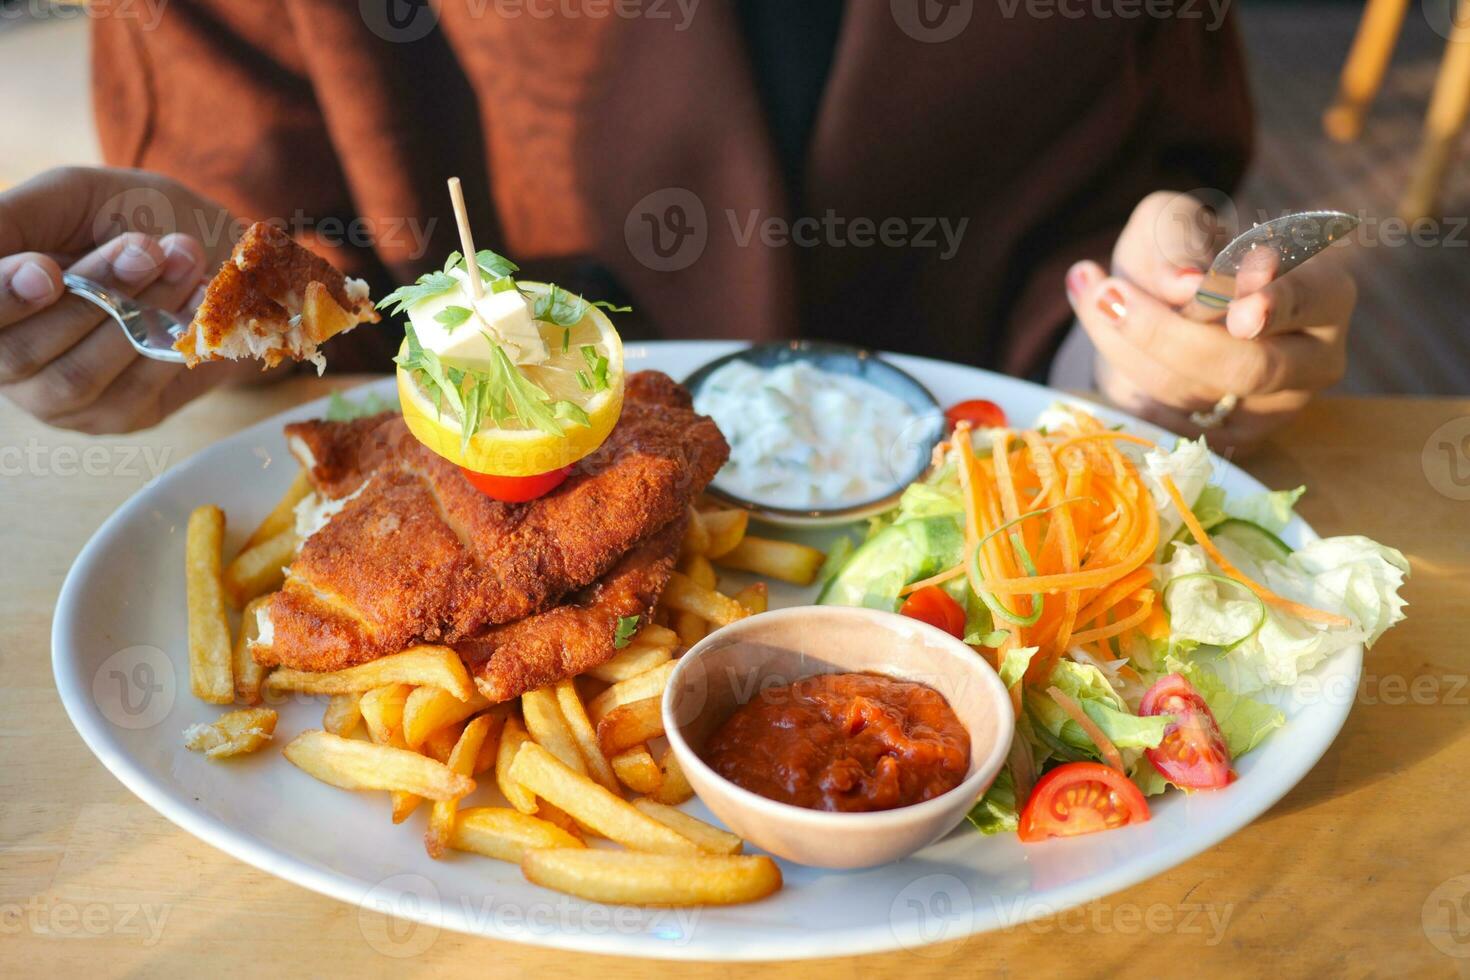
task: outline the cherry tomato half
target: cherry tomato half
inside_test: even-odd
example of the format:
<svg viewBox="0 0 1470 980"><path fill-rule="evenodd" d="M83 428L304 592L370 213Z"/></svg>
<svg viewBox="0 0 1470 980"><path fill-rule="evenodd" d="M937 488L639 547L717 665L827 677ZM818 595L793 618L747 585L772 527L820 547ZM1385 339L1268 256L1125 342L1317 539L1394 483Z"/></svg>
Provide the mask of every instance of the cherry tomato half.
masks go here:
<svg viewBox="0 0 1470 980"><path fill-rule="evenodd" d="M530 501L542 496L559 486L570 474L572 466L526 477L502 476L482 473L461 467L463 473L470 483L487 496L500 501L516 503Z"/></svg>
<svg viewBox="0 0 1470 980"><path fill-rule="evenodd" d="M1212 789L1226 786L1234 779L1228 747L1209 706L1182 675L1175 673L1161 678L1144 695L1140 703L1139 716L1174 715L1176 720L1168 726L1158 747L1145 750L1145 754L1158 771L1171 782L1186 789Z"/></svg>
<svg viewBox="0 0 1470 980"><path fill-rule="evenodd" d="M966 624L965 610L948 593L938 586L930 585L916 591L907 597L900 610L901 614L932 625L958 638L963 638Z"/></svg>
<svg viewBox="0 0 1470 980"><path fill-rule="evenodd" d="M945 414L951 430L961 420L968 421L974 429L1002 427L1007 426L1007 418L1003 409L992 401L981 399L974 399L958 403L950 407Z"/></svg>
<svg viewBox="0 0 1470 980"><path fill-rule="evenodd" d="M1061 765L1047 772L1036 784L1020 815L1018 833L1023 842L1034 843L1053 837L1065 837L1097 832L1146 821L1151 817L1144 795L1127 776L1110 766L1092 762L1073 762Z"/></svg>

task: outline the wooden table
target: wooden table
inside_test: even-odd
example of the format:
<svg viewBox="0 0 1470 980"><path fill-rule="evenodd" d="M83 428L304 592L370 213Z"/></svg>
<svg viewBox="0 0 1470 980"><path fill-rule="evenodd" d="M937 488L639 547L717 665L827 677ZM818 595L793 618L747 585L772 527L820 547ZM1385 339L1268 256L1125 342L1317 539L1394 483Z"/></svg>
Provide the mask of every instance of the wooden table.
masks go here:
<svg viewBox="0 0 1470 980"><path fill-rule="evenodd" d="M1310 486L1300 510L1322 533L1363 533L1401 548L1413 562L1409 618L1368 655L1363 686L1342 735L1307 778L1267 815L1216 848L1148 882L1059 916L923 951L774 967L788 976L1011 974L1104 976L1127 967L1158 974L1185 972L1385 975L1470 974L1470 850L1465 789L1470 775L1470 400L1335 400L1320 401L1246 466L1271 486ZM612 969L620 976L729 975L736 968L597 958L440 932L412 944L427 947L410 958L386 957L370 940L395 924L257 871L181 832L130 794L96 761L70 726L53 688L49 658L50 617L65 571L96 526L160 466L175 463L221 436L348 381L302 379L269 390L216 392L150 432L98 439L47 429L5 404L0 409L0 807L0 972L20 976L382 974L568 977Z"/></svg>

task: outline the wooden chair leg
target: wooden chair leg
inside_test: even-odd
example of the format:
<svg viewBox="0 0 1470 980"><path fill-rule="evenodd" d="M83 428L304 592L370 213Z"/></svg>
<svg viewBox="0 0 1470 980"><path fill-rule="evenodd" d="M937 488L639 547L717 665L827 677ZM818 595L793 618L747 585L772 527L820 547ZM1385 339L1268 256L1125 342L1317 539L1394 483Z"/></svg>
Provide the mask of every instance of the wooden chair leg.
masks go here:
<svg viewBox="0 0 1470 980"><path fill-rule="evenodd" d="M1333 104L1323 115L1323 127L1329 138L1339 142L1353 142L1361 133L1365 113L1379 90L1407 12L1409 0L1369 0L1341 75L1338 93Z"/></svg>
<svg viewBox="0 0 1470 980"><path fill-rule="evenodd" d="M1440 68L1426 117L1423 138L1416 163L1399 209L1400 216L1410 222L1436 213L1442 181L1451 161L1456 143L1470 113L1470 0L1459 0L1454 25Z"/></svg>

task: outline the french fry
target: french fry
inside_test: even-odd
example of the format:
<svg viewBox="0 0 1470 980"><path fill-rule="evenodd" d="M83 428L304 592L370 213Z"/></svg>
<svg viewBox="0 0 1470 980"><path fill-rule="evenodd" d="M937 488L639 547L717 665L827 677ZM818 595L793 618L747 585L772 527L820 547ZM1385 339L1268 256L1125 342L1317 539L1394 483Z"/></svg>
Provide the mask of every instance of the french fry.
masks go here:
<svg viewBox="0 0 1470 980"><path fill-rule="evenodd" d="M467 723L453 747L446 763L450 770L469 777L492 725L492 717L482 714ZM440 858L453 837L458 806L458 798L436 801L432 806L425 836L426 851L433 858Z"/></svg>
<svg viewBox="0 0 1470 980"><path fill-rule="evenodd" d="M285 570L295 555L298 545L294 530L286 530L243 551L233 559L225 569L223 578L226 592L233 607L238 609L257 596L279 589L284 582Z"/></svg>
<svg viewBox="0 0 1470 980"><path fill-rule="evenodd" d="M453 750L466 726L466 722L458 722L438 729L429 736L418 750L437 761L447 763Z"/></svg>
<svg viewBox="0 0 1470 980"><path fill-rule="evenodd" d="M584 835L591 834L595 836L595 832L583 827L567 813L547 800L541 799L537 801L538 808L537 817L553 824L579 840L584 840Z"/></svg>
<svg viewBox="0 0 1470 980"><path fill-rule="evenodd" d="M490 719L489 727L474 765L472 775L478 776L485 772L489 771L495 766L502 732L507 719L505 713L493 712L481 716Z"/></svg>
<svg viewBox="0 0 1470 980"><path fill-rule="evenodd" d="M258 635L257 609L268 600L269 596L260 596L250 601L243 610L241 625L232 654L234 682L236 699L248 705L260 703L261 698L261 686L268 669L255 661L249 650L249 645Z"/></svg>
<svg viewBox="0 0 1470 980"><path fill-rule="evenodd" d="M588 675L612 684L644 673L669 661L672 657L672 649L668 646L643 646L635 642L617 653L610 661L586 671Z"/></svg>
<svg viewBox="0 0 1470 980"><path fill-rule="evenodd" d="M695 843L708 853L731 855L742 853L743 840L737 835L704 822L673 807L662 804L650 799L642 798L633 801L633 805L641 811L669 827Z"/></svg>
<svg viewBox="0 0 1470 980"><path fill-rule="evenodd" d="M767 611L769 604L769 590L766 582L760 581L747 586L735 594L733 598L745 608L752 615Z"/></svg>
<svg viewBox="0 0 1470 980"><path fill-rule="evenodd" d="M664 647L669 648L677 646L678 642L677 635L669 628L652 623L647 623L631 638L630 646Z"/></svg>
<svg viewBox="0 0 1470 980"><path fill-rule="evenodd" d="M233 702L235 696L232 663L233 656L229 624L225 607L221 570L225 515L221 509L211 504L194 509L189 517L186 532L186 593L191 690L196 697L211 703L226 704Z"/></svg>
<svg viewBox="0 0 1470 980"><path fill-rule="evenodd" d="M561 713L575 741L586 766L588 774L601 785L614 792L618 791L618 782L606 757L600 749L598 736L587 714L574 682L570 677L557 683L555 690Z"/></svg>
<svg viewBox="0 0 1470 980"><path fill-rule="evenodd" d="M702 555L706 553L710 544L710 537L702 516L698 510L691 505L688 509L688 522L684 537L681 543L681 552L685 555Z"/></svg>
<svg viewBox="0 0 1470 980"><path fill-rule="evenodd" d="M436 800L461 798L474 790L475 782L471 777L455 772L446 766L406 749L343 738L320 730L308 730L299 735L284 747L283 754L296 766L319 780L344 789L398 791Z"/></svg>
<svg viewBox="0 0 1470 980"><path fill-rule="evenodd" d="M402 716L405 703L412 690L409 684L395 683L376 688L362 696L359 706L370 737L374 743L400 749L407 749L402 734ZM392 821L396 824L403 822L420 804L422 797L407 791L394 789L390 794Z"/></svg>
<svg viewBox="0 0 1470 980"><path fill-rule="evenodd" d="M769 857L712 855L686 856L633 853L599 849L538 849L526 851L520 866L528 881L588 900L611 904L674 906L734 904L758 900L779 891L782 881L780 869Z"/></svg>
<svg viewBox="0 0 1470 980"><path fill-rule="evenodd" d="M225 713L211 723L191 725L184 733L185 746L194 751L202 752L212 760L256 751L271 740L277 723L277 713L271 708L244 708Z"/></svg>
<svg viewBox="0 0 1470 980"><path fill-rule="evenodd" d="M819 549L796 543L752 536L746 536L737 546L718 557L718 563L724 567L746 571L803 586L812 585L826 557Z"/></svg>
<svg viewBox="0 0 1470 980"><path fill-rule="evenodd" d="M512 716L507 718L503 727L497 751L495 766L495 777L500 791L517 811L529 815L538 813L538 804L534 793L514 781L509 775L511 762L523 743L530 741L530 737L519 718Z"/></svg>
<svg viewBox="0 0 1470 980"><path fill-rule="evenodd" d="M295 506L313 489L306 472L299 469L290 486L271 511L256 528L241 548L242 552L248 550L254 546L285 531L294 530L295 524Z"/></svg>
<svg viewBox="0 0 1470 980"><path fill-rule="evenodd" d="M359 710L367 727L371 740L379 744L396 744L400 747L406 747L402 740L402 721L405 704L413 689L409 684L395 683L385 685L362 694L359 700Z"/></svg>
<svg viewBox="0 0 1470 980"><path fill-rule="evenodd" d="M617 777L621 783L635 792L647 795L655 792L662 783L662 772L649 751L646 745L638 745L612 756L609 760Z"/></svg>
<svg viewBox="0 0 1470 980"><path fill-rule="evenodd" d="M448 843L451 848L518 864L528 849L555 848L581 848L585 846L581 840L556 825L510 808L479 807L463 810L457 814Z"/></svg>
<svg viewBox="0 0 1470 980"><path fill-rule="evenodd" d="M736 547L745 536L750 515L747 511L738 509L705 511L700 516L711 541L704 553L707 558L718 559Z"/></svg>
<svg viewBox="0 0 1470 980"><path fill-rule="evenodd" d="M568 767L583 775L589 771L573 734L561 709L554 686L547 687L527 692L521 696L522 712L526 728L532 738Z"/></svg>
<svg viewBox="0 0 1470 980"><path fill-rule="evenodd" d="M680 570L698 585L708 589L716 589L718 584L718 577L715 569L708 558L700 554L686 557L680 563Z"/></svg>
<svg viewBox="0 0 1470 980"><path fill-rule="evenodd" d="M571 769L536 742L526 742L521 747L510 765L511 778L569 814L578 822L631 849L666 854L683 854L698 853L698 847L688 839L639 811L621 797Z"/></svg>
<svg viewBox="0 0 1470 980"><path fill-rule="evenodd" d="M611 685L588 703L588 714L595 726L608 712L621 705L651 697L661 696L675 665L672 661L667 661L644 673Z"/></svg>
<svg viewBox="0 0 1470 980"><path fill-rule="evenodd" d="M405 705L403 726L406 745L417 750L434 731L469 718L488 707L488 701L478 691L474 691L468 700L462 700L449 691L436 687L422 686L415 689Z"/></svg>
<svg viewBox="0 0 1470 980"><path fill-rule="evenodd" d="M679 638L680 644L686 647L692 647L705 637L709 631L709 624L703 619L691 612L676 612L673 617L674 628Z"/></svg>
<svg viewBox="0 0 1470 980"><path fill-rule="evenodd" d="M312 694L338 694L366 691L392 683L407 683L417 686L433 686L446 690L462 701L468 701L474 696L475 689L457 653L451 648L432 645L420 645L361 665L334 672L315 673L285 668L274 669L267 677L266 688L272 692L295 691Z"/></svg>
<svg viewBox="0 0 1470 980"><path fill-rule="evenodd" d="M694 613L714 625L722 626L746 617L750 614L737 602L717 591L701 586L686 575L676 571L671 574L661 599L663 605L674 611Z"/></svg>
<svg viewBox="0 0 1470 980"><path fill-rule="evenodd" d="M341 737L350 737L363 720L361 705L362 695L357 692L332 696L329 700L323 714L323 729Z"/></svg>
<svg viewBox="0 0 1470 980"><path fill-rule="evenodd" d="M657 802L671 806L676 806L685 802L694 796L694 792L685 775L672 748L665 749L660 764L662 778L658 789L649 795Z"/></svg>
<svg viewBox="0 0 1470 980"><path fill-rule="evenodd" d="M664 727L661 709L662 697L652 697L618 706L602 717L597 726L597 739L603 753L611 756L664 734Z"/></svg>

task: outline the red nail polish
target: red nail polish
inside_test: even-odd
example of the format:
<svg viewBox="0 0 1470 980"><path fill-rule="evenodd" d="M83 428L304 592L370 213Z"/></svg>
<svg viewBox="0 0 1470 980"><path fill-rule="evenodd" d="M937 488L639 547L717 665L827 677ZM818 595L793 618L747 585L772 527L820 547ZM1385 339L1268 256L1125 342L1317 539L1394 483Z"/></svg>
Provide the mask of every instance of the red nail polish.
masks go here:
<svg viewBox="0 0 1470 980"><path fill-rule="evenodd" d="M1178 269L1176 274L1180 277L1199 275L1203 275L1203 270L1199 268L1190 266Z"/></svg>
<svg viewBox="0 0 1470 980"><path fill-rule="evenodd" d="M1114 287L1109 287L1102 295L1099 300L1099 309L1113 321L1121 320L1127 314L1124 298L1120 291Z"/></svg>

